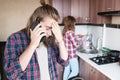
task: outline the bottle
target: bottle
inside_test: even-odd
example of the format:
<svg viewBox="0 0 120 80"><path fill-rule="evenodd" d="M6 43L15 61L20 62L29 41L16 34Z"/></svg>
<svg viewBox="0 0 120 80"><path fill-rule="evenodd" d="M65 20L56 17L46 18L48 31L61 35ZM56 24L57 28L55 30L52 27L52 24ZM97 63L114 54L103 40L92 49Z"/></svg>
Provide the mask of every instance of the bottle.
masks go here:
<svg viewBox="0 0 120 80"><path fill-rule="evenodd" d="M97 43L97 49L99 52L102 48L102 39L100 38L98 38Z"/></svg>

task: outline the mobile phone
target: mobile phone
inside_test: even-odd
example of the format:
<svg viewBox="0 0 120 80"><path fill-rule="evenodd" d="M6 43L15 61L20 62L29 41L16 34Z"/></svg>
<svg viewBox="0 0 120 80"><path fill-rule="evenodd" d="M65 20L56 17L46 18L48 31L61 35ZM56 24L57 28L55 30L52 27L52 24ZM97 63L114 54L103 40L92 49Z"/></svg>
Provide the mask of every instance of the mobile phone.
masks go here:
<svg viewBox="0 0 120 80"><path fill-rule="evenodd" d="M31 27L32 31L40 22L40 19L38 17L35 22L32 23ZM43 36L40 41L40 42L44 42L46 40L46 36ZM40 35L43 34L42 32Z"/></svg>

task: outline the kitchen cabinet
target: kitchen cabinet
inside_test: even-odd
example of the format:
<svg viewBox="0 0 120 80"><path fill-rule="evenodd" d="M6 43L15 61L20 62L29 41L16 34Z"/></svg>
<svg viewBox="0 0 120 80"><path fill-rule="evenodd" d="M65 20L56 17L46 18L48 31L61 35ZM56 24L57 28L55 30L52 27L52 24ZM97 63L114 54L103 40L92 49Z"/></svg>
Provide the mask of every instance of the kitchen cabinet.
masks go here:
<svg viewBox="0 0 120 80"><path fill-rule="evenodd" d="M96 14L99 12L110 11L114 10L115 6L114 2L115 4L115 1L113 0L52 0L52 4L54 8L55 7L58 11L60 15L60 19L61 18L59 22L60 23L62 23L62 19L66 16L70 15L75 17L76 19L76 23L85 23L100 24L111 24L112 17L110 16L100 16Z"/></svg>
<svg viewBox="0 0 120 80"><path fill-rule="evenodd" d="M63 18L66 16L70 15L71 4L70 0L52 0L51 3L52 1L52 6L56 8L58 10L60 17L59 23L62 23Z"/></svg>
<svg viewBox="0 0 120 80"><path fill-rule="evenodd" d="M120 0L115 0L115 10L120 10Z"/></svg>
<svg viewBox="0 0 120 80"><path fill-rule="evenodd" d="M99 1L99 5L96 5L100 8L102 9L99 9L99 13L100 12L113 11L115 8L115 0L97 0L98 3Z"/></svg>
<svg viewBox="0 0 120 80"><path fill-rule="evenodd" d="M110 16L104 16L96 15L96 23L99 24L111 24L112 17ZM104 12L109 10L106 10L105 4L106 6L105 2L106 4L107 0L96 0L96 13L100 12ZM109 2L110 2L110 1L109 0Z"/></svg>
<svg viewBox="0 0 120 80"><path fill-rule="evenodd" d="M111 80L109 78L104 75L96 69L83 60L81 58L79 62L80 62L80 69L79 73L80 71L80 76L81 76L86 80Z"/></svg>
<svg viewBox="0 0 120 80"><path fill-rule="evenodd" d="M71 0L71 15L75 17L78 24L79 23L95 23L96 19L95 21L96 17L96 9L95 5L94 5L96 1L94 0Z"/></svg>
<svg viewBox="0 0 120 80"><path fill-rule="evenodd" d="M70 15L75 17L76 19L76 23L95 23L96 15L95 17L96 14L95 9L96 11L95 7L96 8L94 4L95 4L95 0L52 0L52 4L54 8L55 7L58 11L60 15L61 19L60 19L59 23L62 23L62 19L66 16Z"/></svg>
<svg viewBox="0 0 120 80"><path fill-rule="evenodd" d="M79 6L80 4L80 0L75 0L77 1L71 0L71 4L72 2L71 7L71 16L74 16L76 19L76 23L82 22L82 17L79 15L81 15L80 11L83 9ZM78 11L78 9L79 9L79 10Z"/></svg>
<svg viewBox="0 0 120 80"><path fill-rule="evenodd" d="M105 11L114 11L115 7L115 0L104 0L105 2Z"/></svg>

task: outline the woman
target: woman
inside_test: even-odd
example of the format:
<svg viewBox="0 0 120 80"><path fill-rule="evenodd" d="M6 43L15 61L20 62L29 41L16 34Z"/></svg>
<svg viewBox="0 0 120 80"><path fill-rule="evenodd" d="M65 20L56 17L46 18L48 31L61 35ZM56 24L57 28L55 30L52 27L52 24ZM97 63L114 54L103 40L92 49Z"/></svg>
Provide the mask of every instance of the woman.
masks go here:
<svg viewBox="0 0 120 80"><path fill-rule="evenodd" d="M4 54L4 67L6 74L7 78L10 80L50 80L58 80L58 75L57 66L56 68L57 62L58 62L64 66L68 65L67 60L68 56L67 51L65 47L62 35L59 27L58 24L59 15L56 9L51 6L46 4L43 1L42 6L41 6L36 9L31 16L28 22L26 27L22 30L12 34L9 37L7 40L6 46ZM39 23L32 31L31 26L31 25L39 18ZM47 55L43 57L48 60L47 61L46 63L44 60L40 62L39 60L40 56L38 56L43 54L45 54ZM46 36L46 40L45 38L43 42L40 42L43 36ZM46 73L40 71L43 69L47 71ZM45 62L47 66L40 66L44 64L45 64ZM46 49L43 52L42 48ZM45 77L43 76L46 75Z"/></svg>
<svg viewBox="0 0 120 80"><path fill-rule="evenodd" d="M73 77L77 76L79 72L78 59L76 53L76 47L77 47L81 44L80 41L77 40L77 37L79 37L75 35L75 23L76 21L74 17L72 16L68 16L63 19L64 27L62 33L63 37L64 35L64 40L68 53L69 59L68 57L69 65L64 68L64 71L63 80L67 80L72 78ZM82 37L82 35L80 35L78 36Z"/></svg>

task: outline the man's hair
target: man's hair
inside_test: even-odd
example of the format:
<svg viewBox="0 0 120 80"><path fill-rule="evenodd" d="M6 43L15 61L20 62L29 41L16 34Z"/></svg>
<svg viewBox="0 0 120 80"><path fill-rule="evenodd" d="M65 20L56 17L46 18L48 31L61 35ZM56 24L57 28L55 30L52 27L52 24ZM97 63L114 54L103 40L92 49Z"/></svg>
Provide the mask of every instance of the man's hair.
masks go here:
<svg viewBox="0 0 120 80"><path fill-rule="evenodd" d="M41 6L36 9L35 10L31 16L30 17L27 24L25 29L23 30L27 31L27 33L30 40L30 30L32 23L36 21L37 18L39 18L41 22L45 17L49 17L57 21L58 21L60 17L58 11L53 7L47 4L44 4L43 2L42 6ZM51 37L47 39L51 39L49 40L46 40L44 43L47 47L49 43L55 44L55 37L53 33L52 39ZM52 40L52 41L51 42L51 40Z"/></svg>

